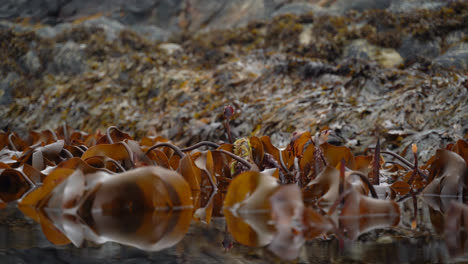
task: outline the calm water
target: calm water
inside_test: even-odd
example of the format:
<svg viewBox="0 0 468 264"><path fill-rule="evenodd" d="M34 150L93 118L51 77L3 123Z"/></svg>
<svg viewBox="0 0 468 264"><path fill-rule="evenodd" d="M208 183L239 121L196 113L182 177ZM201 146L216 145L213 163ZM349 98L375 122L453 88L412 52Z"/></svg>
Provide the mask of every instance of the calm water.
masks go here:
<svg viewBox="0 0 468 264"><path fill-rule="evenodd" d="M264 263L281 262L277 255L281 256L281 252L272 253L267 247L248 247L235 242L230 250L226 251L223 247L222 242L233 238L225 231L225 219L218 217L213 219L209 225L197 222L192 222L188 231L178 243L168 248L153 252L143 250L113 242L108 242L101 244L87 241L82 248L77 248L72 244L57 246L48 241L44 235L40 225L27 217L12 204L8 204L7 208L0 210L0 263L154 263ZM402 214L399 225L393 228L375 229L360 234L357 239L340 241L333 237L323 237L312 240L306 241L300 250L297 262L302 263L347 263L351 262L362 263L419 263L464 262L468 261L468 250L464 250L468 245L465 234L458 234L455 243L448 243L443 236L437 233L440 224L437 215L422 199L418 199L417 229L411 230L412 203L411 199L400 204Z"/></svg>

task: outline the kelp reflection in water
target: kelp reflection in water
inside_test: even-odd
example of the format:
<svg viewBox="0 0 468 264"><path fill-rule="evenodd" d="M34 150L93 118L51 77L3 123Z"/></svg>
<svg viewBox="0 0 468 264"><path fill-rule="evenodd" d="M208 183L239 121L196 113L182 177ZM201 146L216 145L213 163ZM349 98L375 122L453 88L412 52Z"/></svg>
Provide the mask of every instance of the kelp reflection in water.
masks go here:
<svg viewBox="0 0 468 264"><path fill-rule="evenodd" d="M468 207L455 202L441 203L435 208L426 202L427 197L419 197L418 202L417 228L412 230L413 202L411 198L398 204L402 212L401 217L391 217L380 215L326 217L309 208L305 209L309 219L314 219L305 230L283 230L272 218L271 212L260 212L252 211L235 216L226 209L226 218L214 217L209 225L195 221L189 230L193 210L158 210L141 212L137 211L115 211L104 216L102 212L95 212L85 221L74 219L68 214L52 210L46 210L45 214L52 225L67 239L70 246L51 246L37 238L30 242L24 239L23 227L15 226L15 221L22 221L17 212L9 220L4 216L17 210L11 206L2 210L2 219L3 233L9 238L1 240L0 247L9 251L0 252L0 259L8 260L14 258L8 254L18 255L28 254L29 250L23 251L19 248L28 248L38 254L50 254L51 250L73 254L86 254L82 252L105 250L96 256L97 259L107 254L111 262L117 252L124 258L127 253L146 258L168 258L181 261L195 259L202 261L232 261L242 259L255 262L268 262L277 259L297 258L302 262L329 261L347 261L380 262L384 259L388 262L433 262L456 261L466 254L467 236L463 228L466 223ZM229 251L222 250L222 242L227 239L233 239L234 247ZM73 249L70 242L81 236L87 241L82 242L80 249ZM114 242L143 250L137 251L114 244L95 245L106 242ZM41 223L44 232L50 232L50 226L46 226ZM30 225L32 232L38 231L34 225ZM448 209L444 208L440 204L451 204ZM226 223L230 233L224 233ZM107 253L109 247L114 249ZM35 249L39 245L42 249Z"/></svg>

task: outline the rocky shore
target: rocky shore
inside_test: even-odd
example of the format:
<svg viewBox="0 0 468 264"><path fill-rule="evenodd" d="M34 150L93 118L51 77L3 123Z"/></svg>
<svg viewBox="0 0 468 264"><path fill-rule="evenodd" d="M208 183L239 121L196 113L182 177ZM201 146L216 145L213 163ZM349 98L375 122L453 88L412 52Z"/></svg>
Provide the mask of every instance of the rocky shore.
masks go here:
<svg viewBox="0 0 468 264"><path fill-rule="evenodd" d="M0 7L0 128L24 134L31 129L54 129L65 123L77 129L92 132L114 125L137 136L154 132L184 146L202 140L226 140L222 122L223 107L229 103L237 109L231 124L234 136L269 135L277 146L285 146L295 130L317 131L327 126L335 131L337 143L349 146L357 153L362 152L380 137L385 147L400 152L412 143L417 143L423 160L434 153L435 149L468 136L468 3L461 1L384 0L380 1L324 1L246 0L226 1L196 0L127 2L123 1L103 1L98 5L91 1L11 1Z"/></svg>

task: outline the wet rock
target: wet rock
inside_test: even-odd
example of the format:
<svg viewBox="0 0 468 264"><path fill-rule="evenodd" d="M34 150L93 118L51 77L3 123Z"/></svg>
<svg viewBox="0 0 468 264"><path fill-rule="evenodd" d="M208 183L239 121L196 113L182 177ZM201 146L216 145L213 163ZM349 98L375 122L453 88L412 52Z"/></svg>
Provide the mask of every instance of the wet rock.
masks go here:
<svg viewBox="0 0 468 264"><path fill-rule="evenodd" d="M148 40L156 42L163 42L168 40L169 36L169 32L166 31L156 26L150 25L135 25L137 26L132 26L132 30L139 34Z"/></svg>
<svg viewBox="0 0 468 264"><path fill-rule="evenodd" d="M272 13L271 17L287 14L292 14L301 15L306 14L312 12L316 12L322 10L316 5L314 5L310 3L292 3L281 6L279 9Z"/></svg>
<svg viewBox="0 0 468 264"><path fill-rule="evenodd" d="M120 0L104 0L100 1L84 0L69 0L61 7L60 14L60 19L67 20L71 20L82 17L100 13L105 13L111 16L120 9L124 1ZM137 1L131 1L134 2L139 2Z"/></svg>
<svg viewBox="0 0 468 264"><path fill-rule="evenodd" d="M42 66L39 58L35 52L34 50L29 50L21 59L22 62L27 72L34 75L34 74L38 73L41 67Z"/></svg>
<svg viewBox="0 0 468 264"><path fill-rule="evenodd" d="M14 72L10 72L6 77L6 78L0 80L0 106L3 105L7 105L11 103L12 103L13 99L12 92L14 88L14 85L17 79L18 79L18 75Z"/></svg>
<svg viewBox="0 0 468 264"><path fill-rule="evenodd" d="M134 13L135 8L131 8L127 4L128 13L132 12L138 16L139 18L143 18L143 20L139 19L140 23L151 24L172 32L177 32L181 30L180 15L184 9L189 8L187 5L195 1L177 0L165 0L153 1L145 1L148 2L153 3L153 8L148 10L148 9L143 10L144 13ZM133 1L123 1L130 3L136 3ZM122 23L127 23L127 20L122 20Z"/></svg>
<svg viewBox="0 0 468 264"><path fill-rule="evenodd" d="M85 49L86 45L78 44L70 41L63 44L56 44L54 51L54 57L52 62L48 66L48 71L56 73L78 74L85 70L86 66L85 61Z"/></svg>
<svg viewBox="0 0 468 264"><path fill-rule="evenodd" d="M43 23L55 23L56 18L58 15L62 6L68 1L66 0L36 0L32 1L22 0L3 0L0 6L0 19L13 19L19 17L30 17L34 19L42 20Z"/></svg>
<svg viewBox="0 0 468 264"><path fill-rule="evenodd" d="M444 54L438 57L433 61L433 65L438 66L445 68L453 68L465 71L468 71L468 43L462 43L451 48Z"/></svg>
<svg viewBox="0 0 468 264"><path fill-rule="evenodd" d="M402 63L403 60L399 53L394 49L388 48L383 48L369 44L366 40L360 39L351 42L344 50L344 58L351 58L358 59L375 61L379 63L382 67L389 68L394 67Z"/></svg>
<svg viewBox="0 0 468 264"><path fill-rule="evenodd" d="M166 19L170 19L174 15L173 10L167 10L171 7L175 7L180 4L181 1L173 1L172 6L167 6L171 2L167 1L141 0L139 1L123 1L120 6L120 9L126 14L121 18L120 22L127 24L133 24L141 22L149 15L156 12L159 14L164 11L167 16Z"/></svg>
<svg viewBox="0 0 468 264"><path fill-rule="evenodd" d="M202 28L208 29L227 28L245 25L250 21L255 20L259 20L265 18L265 6L263 1L239 0L227 1L195 0L189 2L181 20L181 21L187 25L189 30L195 31Z"/></svg>
<svg viewBox="0 0 468 264"><path fill-rule="evenodd" d="M399 54L406 60L413 60L419 57L422 57L431 60L439 55L441 50L440 45L440 40L424 41L419 40L410 36L408 36L403 38L400 46L398 49Z"/></svg>
<svg viewBox="0 0 468 264"><path fill-rule="evenodd" d="M337 8L343 12L345 12L351 10L362 11L370 9L385 9L389 7L392 1L393 0L356 0L352 1L344 0L339 0L336 5Z"/></svg>
<svg viewBox="0 0 468 264"><path fill-rule="evenodd" d="M435 10L440 8L446 5L450 1L440 0L429 0L431 1L423 0L392 0L390 5L388 9L389 11L397 13L400 12L408 12L416 9L420 9Z"/></svg>

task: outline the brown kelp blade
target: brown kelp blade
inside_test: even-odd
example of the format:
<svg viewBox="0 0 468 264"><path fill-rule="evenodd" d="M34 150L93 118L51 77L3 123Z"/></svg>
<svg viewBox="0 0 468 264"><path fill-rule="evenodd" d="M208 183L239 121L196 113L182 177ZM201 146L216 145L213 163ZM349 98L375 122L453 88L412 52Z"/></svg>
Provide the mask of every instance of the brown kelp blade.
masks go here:
<svg viewBox="0 0 468 264"><path fill-rule="evenodd" d="M464 159L456 153L448 150L439 149L436 153L436 158L429 168L429 178L430 182L423 191L423 194L434 195L443 195L452 196L461 195L468 181L468 167Z"/></svg>
<svg viewBox="0 0 468 264"><path fill-rule="evenodd" d="M225 208L230 208L230 209L240 213L245 212L263 210L270 210L270 204L268 200L269 198L279 186L276 178L272 176L273 172L267 172L247 171L236 176L229 186L227 192L224 203Z"/></svg>
<svg viewBox="0 0 468 264"><path fill-rule="evenodd" d="M32 186L30 181L28 180L26 175L20 171L14 169L10 169L0 169L0 199L5 202L9 202L14 201L21 198Z"/></svg>

